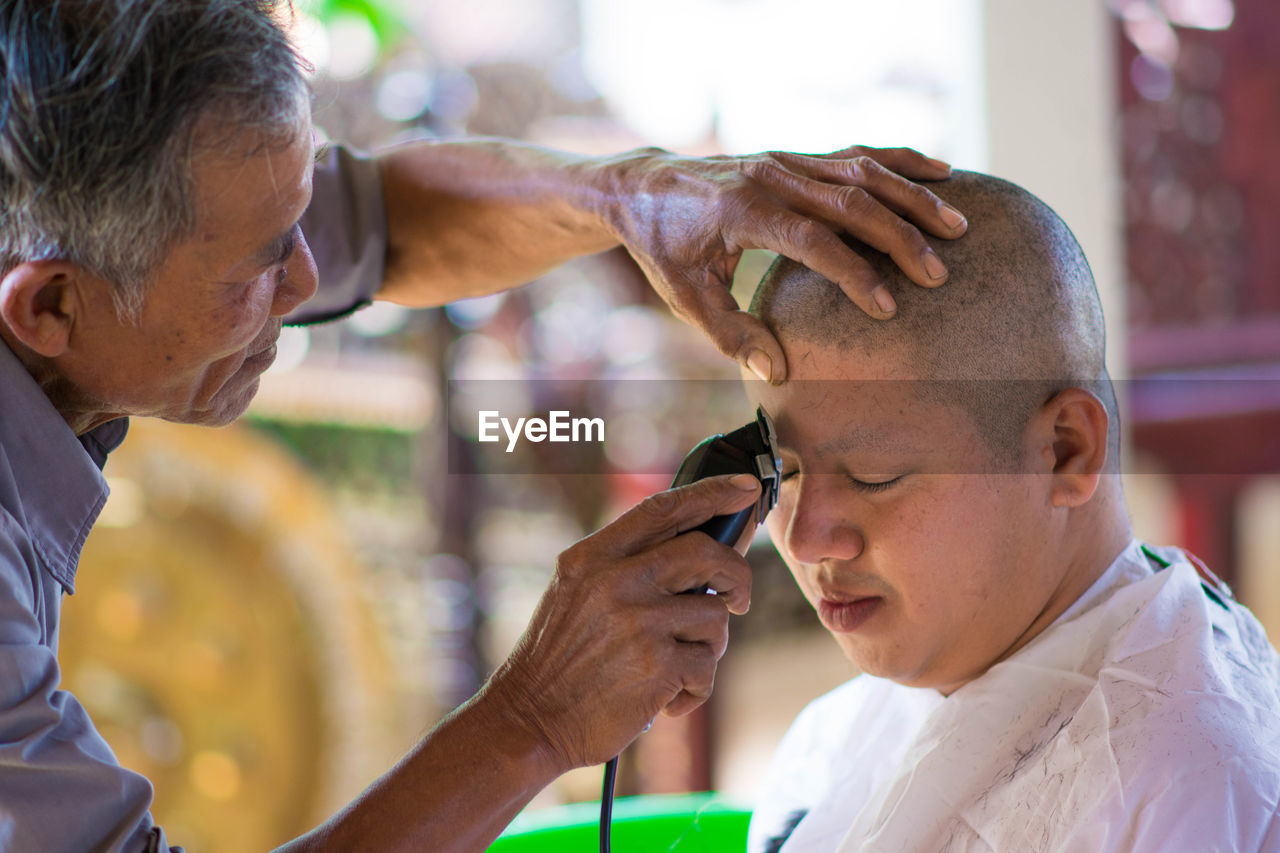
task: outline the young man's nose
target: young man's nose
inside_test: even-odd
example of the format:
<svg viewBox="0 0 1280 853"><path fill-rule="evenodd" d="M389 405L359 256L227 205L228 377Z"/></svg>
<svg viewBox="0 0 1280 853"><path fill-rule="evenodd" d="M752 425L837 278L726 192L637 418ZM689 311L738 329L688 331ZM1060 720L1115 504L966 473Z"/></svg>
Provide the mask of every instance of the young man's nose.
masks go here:
<svg viewBox="0 0 1280 853"><path fill-rule="evenodd" d="M272 316L283 316L288 314L311 298L316 292L318 281L317 267L304 235L299 231L293 251L286 262L285 274L276 289L271 311Z"/></svg>
<svg viewBox="0 0 1280 853"><path fill-rule="evenodd" d="M786 548L793 558L803 563L814 564L827 560L852 560L862 553L866 541L856 519L850 512L849 490L840 475L816 474L796 476L797 482L784 492L778 508L786 520L785 540Z"/></svg>

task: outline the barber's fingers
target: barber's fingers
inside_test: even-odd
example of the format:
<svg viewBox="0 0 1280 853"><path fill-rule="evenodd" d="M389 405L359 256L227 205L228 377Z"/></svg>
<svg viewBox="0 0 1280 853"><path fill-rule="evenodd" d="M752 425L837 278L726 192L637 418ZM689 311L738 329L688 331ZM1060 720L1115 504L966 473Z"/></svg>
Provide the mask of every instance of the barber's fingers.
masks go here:
<svg viewBox="0 0 1280 853"><path fill-rule="evenodd" d="M935 287L946 281L948 270L918 230L885 203L860 187L829 184L804 178L796 178L794 194L782 196L792 211L805 214L825 227L844 231L871 247L890 256L912 281L922 286ZM819 243L817 249L826 248Z"/></svg>
<svg viewBox="0 0 1280 853"><path fill-rule="evenodd" d="M671 716L679 716L702 704L711 694L718 662L728 645L728 618L724 607L712 596L689 595L676 597L660 606L649 608L643 620L654 629L660 627L658 640L649 657L654 667L652 677L659 686L654 693L657 704L652 710L661 710Z"/></svg>
<svg viewBox="0 0 1280 853"><path fill-rule="evenodd" d="M615 560L638 553L646 548L671 539L686 531L693 529L714 516L730 514L753 504L759 498L760 482L749 473L712 477L649 496L611 523L574 546L595 560Z"/></svg>
<svg viewBox="0 0 1280 853"><path fill-rule="evenodd" d="M691 269L668 282L668 304L677 316L704 332L722 354L748 368L763 381L779 384L786 379L786 361L781 346L768 328L758 317L740 309L731 292L732 271L724 278L714 277L720 274ZM704 274L705 281L693 281L692 276Z"/></svg>
<svg viewBox="0 0 1280 853"><path fill-rule="evenodd" d="M727 649L729 637L729 619L723 601L724 597L705 593L689 593L677 596L675 600L664 602L659 608L663 614L654 616L655 621L665 621L669 628L667 633L677 644L686 645L695 644L705 646L713 652L715 658L719 659Z"/></svg>
<svg viewBox="0 0 1280 853"><path fill-rule="evenodd" d="M714 687L714 680L718 659L706 645L693 643L681 643L673 650L672 654L682 674L680 689L662 710L667 716L676 717L685 715L704 703L710 696Z"/></svg>
<svg viewBox="0 0 1280 853"><path fill-rule="evenodd" d="M832 257L837 245L844 246L832 229L844 230L887 255L918 285L937 286L946 280L946 268L909 218L939 237L958 237L964 230L948 224L944 212L960 217L927 189L903 179L867 157L850 160L828 160L778 152L755 166L753 178L769 189L776 201L773 206L757 203L752 220L739 223L739 232L731 235L741 246L776 250L835 281L852 296L869 290L863 269L845 271L842 264L823 271L814 265ZM787 242L785 249L761 243L763 238ZM887 303L872 315L886 313Z"/></svg>
<svg viewBox="0 0 1280 853"><path fill-rule="evenodd" d="M854 145L841 150L817 156L823 159L837 160L861 157L870 157L898 174L916 180L943 180L951 175L951 166L943 161L928 157L910 147L892 147L880 148L868 146Z"/></svg>
<svg viewBox="0 0 1280 853"><path fill-rule="evenodd" d="M703 532L691 531L636 554L619 563L616 570L638 577L648 578L654 592L679 595L705 586L715 590L724 607L734 614L746 613L750 603L751 571L744 557L731 547L720 543ZM666 614L674 616L684 616L678 601ZM678 637L688 639L687 635L676 633Z"/></svg>
<svg viewBox="0 0 1280 853"><path fill-rule="evenodd" d="M870 157L865 156L848 159L838 159L777 152L772 156L800 181L807 180L822 183L834 190L856 187L898 215L903 216L940 238L954 238L964 233L968 225L962 214L925 187L904 178L891 168ZM838 193L831 197L838 201L843 197ZM855 200L861 201L860 196L854 195Z"/></svg>
<svg viewBox="0 0 1280 853"><path fill-rule="evenodd" d="M839 286L846 295L865 312L875 318L889 318L896 312L896 305L878 274L837 236L829 226L812 217L779 206L768 210L761 210L750 228L734 235L746 248L761 248L776 252L801 263ZM917 268L924 268L924 259L913 261Z"/></svg>

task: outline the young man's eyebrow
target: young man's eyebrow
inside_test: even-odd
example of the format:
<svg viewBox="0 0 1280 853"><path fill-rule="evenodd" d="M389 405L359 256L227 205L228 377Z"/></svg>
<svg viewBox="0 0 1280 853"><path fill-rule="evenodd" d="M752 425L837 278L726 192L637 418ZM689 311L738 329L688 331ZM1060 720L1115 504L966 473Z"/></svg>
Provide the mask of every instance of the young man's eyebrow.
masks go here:
<svg viewBox="0 0 1280 853"><path fill-rule="evenodd" d="M912 442L899 431L869 428L841 430L836 436L817 445L814 449L815 454L820 456L839 455L850 453L882 453L894 451L908 451L914 449ZM793 449L787 440L788 430L788 418L786 414L774 415L775 423L778 427L778 441L780 448L788 450Z"/></svg>
<svg viewBox="0 0 1280 853"><path fill-rule="evenodd" d="M895 431L868 429L859 429L844 432L828 441L819 444L815 449L816 455L838 455L857 452L868 453L880 453L909 450L913 449L913 444L900 433Z"/></svg>

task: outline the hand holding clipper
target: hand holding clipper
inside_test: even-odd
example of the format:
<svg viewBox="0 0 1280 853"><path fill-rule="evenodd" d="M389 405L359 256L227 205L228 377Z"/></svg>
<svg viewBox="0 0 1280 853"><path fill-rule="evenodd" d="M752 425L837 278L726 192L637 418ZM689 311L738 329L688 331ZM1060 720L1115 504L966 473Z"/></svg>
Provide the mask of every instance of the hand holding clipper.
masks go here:
<svg viewBox="0 0 1280 853"><path fill-rule="evenodd" d="M731 547L735 546L748 527L753 529L764 520L777 501L781 465L772 422L763 408L758 408L755 421L727 434L716 434L705 439L693 448L681 463L672 484L673 489L707 477L748 472L760 480L762 488L758 502L729 515L716 516L694 528ZM600 847L601 853L609 853L612 806L617 769L617 757L606 763L601 801ZM684 594L709 592L708 585L686 590Z"/></svg>
<svg viewBox="0 0 1280 853"><path fill-rule="evenodd" d="M710 436L694 447L682 462L672 483L672 487L683 486L706 477L747 472L757 477L762 485L759 502L730 515L716 516L696 528L722 543L733 547L748 527L752 529L763 521L777 501L781 465L772 422L763 408L758 408L755 421L729 433ZM690 592L706 592L708 587L701 587Z"/></svg>

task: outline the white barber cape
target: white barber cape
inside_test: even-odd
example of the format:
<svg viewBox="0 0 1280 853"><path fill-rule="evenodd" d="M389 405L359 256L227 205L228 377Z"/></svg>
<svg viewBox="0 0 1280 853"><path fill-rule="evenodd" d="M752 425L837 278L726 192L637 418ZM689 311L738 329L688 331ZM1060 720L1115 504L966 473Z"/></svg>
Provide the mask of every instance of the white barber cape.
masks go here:
<svg viewBox="0 0 1280 853"><path fill-rule="evenodd" d="M966 851L1106 853L1110 851L1280 851L1280 660L1251 613L1228 597L1205 586L1185 555L1176 549L1148 549L1134 541L1078 601L1026 647L948 697L863 674L804 709L778 748L751 824L748 850L960 853Z"/></svg>

